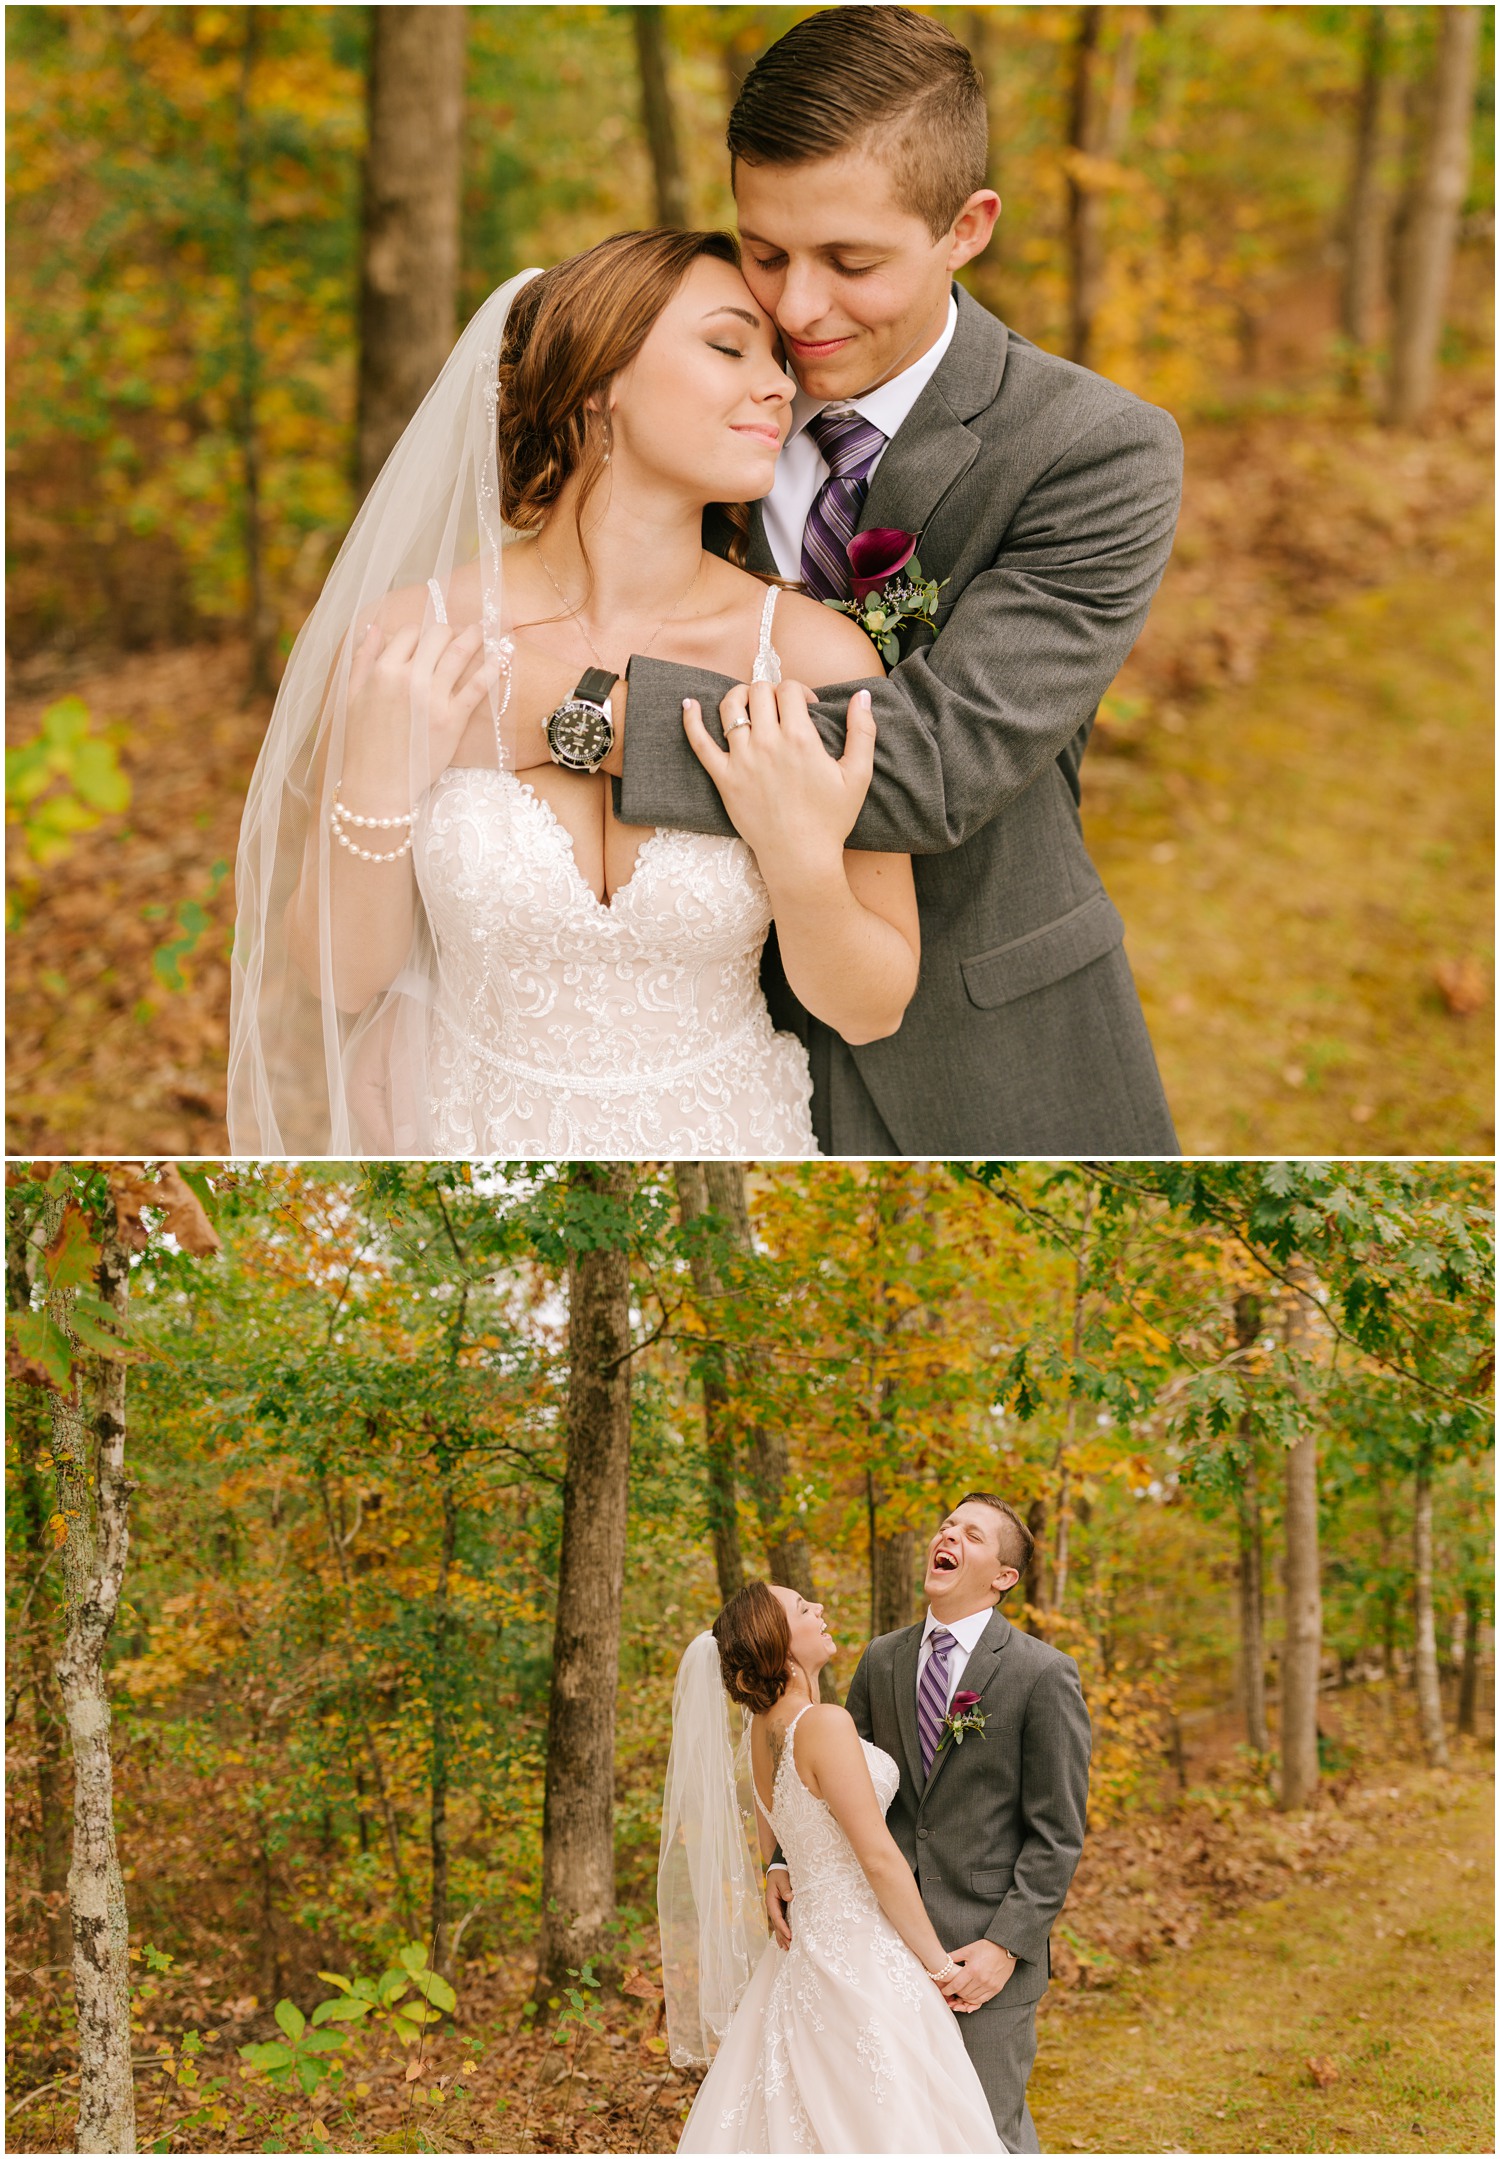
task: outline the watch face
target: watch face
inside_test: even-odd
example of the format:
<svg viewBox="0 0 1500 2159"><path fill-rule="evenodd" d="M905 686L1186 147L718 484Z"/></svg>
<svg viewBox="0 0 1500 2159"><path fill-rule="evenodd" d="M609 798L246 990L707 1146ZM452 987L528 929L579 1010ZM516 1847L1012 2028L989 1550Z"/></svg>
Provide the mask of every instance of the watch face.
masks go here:
<svg viewBox="0 0 1500 2159"><path fill-rule="evenodd" d="M547 739L556 762L572 768L590 770L597 767L612 746L613 730L610 719L598 705L580 699L568 699L557 708L547 722Z"/></svg>

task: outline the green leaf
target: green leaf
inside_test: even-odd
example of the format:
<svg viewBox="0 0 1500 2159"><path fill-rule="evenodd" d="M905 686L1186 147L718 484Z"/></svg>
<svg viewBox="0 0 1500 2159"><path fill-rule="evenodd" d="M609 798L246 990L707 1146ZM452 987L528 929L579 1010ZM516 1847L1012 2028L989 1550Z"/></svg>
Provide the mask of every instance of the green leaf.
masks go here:
<svg viewBox="0 0 1500 2159"><path fill-rule="evenodd" d="M297 2078L304 2092L310 2095L322 2080L326 2072L324 2063L316 2059L299 2058L296 2067Z"/></svg>
<svg viewBox="0 0 1500 2159"><path fill-rule="evenodd" d="M420 2031L418 2026L402 2013L393 2012L391 2016L392 2028L400 2043L408 2046L418 2044L420 2037Z"/></svg>
<svg viewBox="0 0 1500 2159"><path fill-rule="evenodd" d="M354 1991L350 1981L336 1973L320 1970L317 1974L320 1980L333 1985L346 1995ZM191 1184L194 1180L189 1176L188 1180ZM199 1190L195 1182L193 1189ZM200 1200L205 1196L199 1192Z"/></svg>
<svg viewBox="0 0 1500 2159"><path fill-rule="evenodd" d="M288 2068L295 2058L292 2050L280 2042L259 2042L240 2046L238 2053L256 2069L265 2072Z"/></svg>
<svg viewBox="0 0 1500 2159"><path fill-rule="evenodd" d="M413 1983L429 2002L437 2005L438 2009L451 2013L456 2008L456 1995L450 1984L434 1972L425 1971L413 1973Z"/></svg>
<svg viewBox="0 0 1500 2159"><path fill-rule="evenodd" d="M406 1944L398 1953L398 1964L414 1976L425 1969L427 1960L424 1946L418 1942Z"/></svg>
<svg viewBox="0 0 1500 2159"><path fill-rule="evenodd" d="M388 2007L406 1993L410 1985L409 1975L404 1972L392 1969L383 1974L377 1984L378 1998L382 2006Z"/></svg>
<svg viewBox="0 0 1500 2159"><path fill-rule="evenodd" d="M273 2013L278 2026L292 2041L300 2041L306 2028L306 2020L300 2010L286 1997L276 2003Z"/></svg>
<svg viewBox="0 0 1500 2159"><path fill-rule="evenodd" d="M73 1347L66 1335L42 1310L7 1315L7 1321L20 1354L43 1372L48 1383L60 1392L68 1385L73 1365Z"/></svg>
<svg viewBox="0 0 1500 2159"><path fill-rule="evenodd" d="M327 2054L337 2052L344 2048L348 2042L349 2034L326 2029L309 2031L301 2043L302 2053Z"/></svg>
<svg viewBox="0 0 1500 2159"><path fill-rule="evenodd" d="M314 2026L326 2025L331 2022L354 2022L362 2019L368 2014L373 2006L370 2002L353 1997L341 1997L320 2002L313 2011L311 2021Z"/></svg>

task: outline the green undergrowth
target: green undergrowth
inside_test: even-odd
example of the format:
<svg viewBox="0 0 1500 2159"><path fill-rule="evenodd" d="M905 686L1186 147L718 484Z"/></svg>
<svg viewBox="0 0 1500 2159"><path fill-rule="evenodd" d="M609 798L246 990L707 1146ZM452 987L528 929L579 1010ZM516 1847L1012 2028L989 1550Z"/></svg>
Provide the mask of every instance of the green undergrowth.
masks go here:
<svg viewBox="0 0 1500 2159"><path fill-rule="evenodd" d="M1468 1754L1454 1773L1392 1769L1386 1807L1364 1819L1356 1842L1324 1863L1317 1879L1206 1925L1191 1948L1148 1967L1106 1994L1077 1996L1045 2021L1029 2094L1043 2149L1052 2152L1484 2152L1493 2150L1493 1781Z"/></svg>

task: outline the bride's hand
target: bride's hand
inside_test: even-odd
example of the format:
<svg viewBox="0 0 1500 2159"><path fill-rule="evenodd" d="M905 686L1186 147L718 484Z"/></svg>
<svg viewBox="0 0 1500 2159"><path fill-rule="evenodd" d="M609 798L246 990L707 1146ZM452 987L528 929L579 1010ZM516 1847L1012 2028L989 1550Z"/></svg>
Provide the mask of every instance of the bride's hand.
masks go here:
<svg viewBox="0 0 1500 2159"><path fill-rule="evenodd" d="M868 691L857 691L849 702L845 748L840 758L831 757L808 713L813 691L790 680L777 686L761 683L735 685L719 706L729 748L721 749L707 731L697 701L684 701L684 725L691 745L718 788L732 823L754 852L763 875L772 886L837 864L868 790L873 771L876 730Z"/></svg>
<svg viewBox="0 0 1500 2159"><path fill-rule="evenodd" d="M372 621L355 649L349 679L341 790L346 805L366 816L403 815L413 808L413 789L420 793L446 769L474 712L499 679L496 664L480 661L483 633L478 625L456 630L449 624L405 625L387 635ZM414 745L413 730L420 727L424 738Z"/></svg>

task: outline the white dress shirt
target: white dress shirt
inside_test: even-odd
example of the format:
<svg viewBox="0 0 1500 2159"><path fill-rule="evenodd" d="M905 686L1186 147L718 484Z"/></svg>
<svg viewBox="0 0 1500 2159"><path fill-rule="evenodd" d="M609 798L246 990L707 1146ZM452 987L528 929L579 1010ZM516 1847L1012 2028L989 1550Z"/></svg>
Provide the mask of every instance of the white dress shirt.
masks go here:
<svg viewBox="0 0 1500 2159"><path fill-rule="evenodd" d="M969 1658L993 1616L993 1607L985 1607L960 1619L944 1622L935 1619L930 1610L927 1614L919 1652L917 1684L919 1698L922 1678L931 1655L930 1638L934 1631L943 1625L954 1638L957 1646L949 1652L945 1714L950 1706Z"/></svg>
<svg viewBox="0 0 1500 2159"><path fill-rule="evenodd" d="M830 469L807 428L810 420L827 407L856 413L877 427L888 439L871 466L871 478L893 437L928 384L949 347L957 325L957 305L950 292L947 324L937 342L908 368L871 391L853 400L817 400L799 389L793 401L791 430L779 456L772 493L761 505L765 532L780 575L792 579L800 578L803 535L808 515Z"/></svg>

